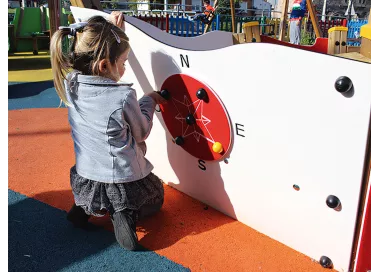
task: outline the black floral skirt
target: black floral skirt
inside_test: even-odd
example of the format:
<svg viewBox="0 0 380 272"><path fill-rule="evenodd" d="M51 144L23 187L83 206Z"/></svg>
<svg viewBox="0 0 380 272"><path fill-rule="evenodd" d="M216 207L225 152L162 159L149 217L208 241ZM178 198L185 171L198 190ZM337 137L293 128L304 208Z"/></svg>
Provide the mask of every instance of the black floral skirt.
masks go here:
<svg viewBox="0 0 380 272"><path fill-rule="evenodd" d="M104 183L86 179L78 174L74 165L70 171L70 181L75 202L76 205L82 207L87 214L100 217L105 215L107 212L112 213L121 211L125 209L136 210L140 210L143 206L152 207L162 206L164 199L164 190L162 181L157 176L152 173L142 179L136 181L123 183Z"/></svg>

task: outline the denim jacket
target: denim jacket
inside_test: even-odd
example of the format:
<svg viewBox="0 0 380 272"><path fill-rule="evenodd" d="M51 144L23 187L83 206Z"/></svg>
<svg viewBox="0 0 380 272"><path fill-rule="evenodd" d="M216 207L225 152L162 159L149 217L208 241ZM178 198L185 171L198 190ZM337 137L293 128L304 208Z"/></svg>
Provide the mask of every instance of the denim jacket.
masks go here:
<svg viewBox="0 0 380 272"><path fill-rule="evenodd" d="M120 84L110 79L98 76L86 76L76 72L71 72L65 82L66 92L70 105L68 111L69 122L71 126L71 132L74 143L76 162L76 169L79 175L85 178L104 183L119 183L135 181L145 177L153 170L153 165L145 158L146 148L145 141L151 131L154 111L156 105L152 97L144 96L137 101L136 91L131 88L131 84Z"/></svg>

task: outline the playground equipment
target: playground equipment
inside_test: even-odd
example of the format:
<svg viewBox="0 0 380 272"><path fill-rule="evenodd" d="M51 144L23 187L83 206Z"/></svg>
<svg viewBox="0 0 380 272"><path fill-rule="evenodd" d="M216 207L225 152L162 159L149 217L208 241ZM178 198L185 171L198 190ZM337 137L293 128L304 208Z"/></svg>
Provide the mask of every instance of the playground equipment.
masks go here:
<svg viewBox="0 0 380 272"><path fill-rule="evenodd" d="M360 47L355 47L351 47L347 45L347 34L348 28L344 27L334 27L329 29L328 46L328 54L361 61L367 62L371 62L371 21L369 16L368 24L361 27L360 34L362 38L362 43ZM357 50L352 51L353 48Z"/></svg>
<svg viewBox="0 0 380 272"><path fill-rule="evenodd" d="M307 8L309 12L313 27L315 32L316 38L320 38L321 36L321 30L318 24L317 16L315 8L311 0L306 0ZM279 41L283 41L285 37L285 31L286 23L288 15L288 6L289 0L284 0L284 1L281 18L280 32Z"/></svg>
<svg viewBox="0 0 380 272"><path fill-rule="evenodd" d="M39 46L43 46L47 47L47 45L50 39L48 9L42 7L40 8L15 8L15 16L13 22L15 27L12 29L14 33L11 33L10 38L14 43L14 48L11 49L14 51L29 51L33 50L33 54L38 55Z"/></svg>
<svg viewBox="0 0 380 272"><path fill-rule="evenodd" d="M295 45L264 35L260 34L260 26L258 22L243 23L243 33L233 34L234 45L235 44L254 42L260 42L276 44L299 49L326 54L335 55L341 57L353 59L365 62L370 62L371 41L370 22L370 17L369 19L369 23L361 27L362 46L349 46L347 40L347 34L348 28L343 26L332 27L328 31L328 38L316 38L315 42L312 46L304 45Z"/></svg>
<svg viewBox="0 0 380 272"><path fill-rule="evenodd" d="M232 33L214 32L190 39L171 35L132 17L126 17L126 27L132 48L123 81L132 82L139 96L153 90L160 90L168 99L168 103L156 111L157 120L147 141L148 149L147 157L155 166L155 172L169 185L209 205L282 243L319 261L322 266L335 268L340 271L350 271L362 257L353 258L360 242L361 215L366 199L364 189L368 187L369 167L370 85L370 64L289 47L259 42L234 45ZM74 19L84 21L94 15L108 16L108 14L94 10L72 7ZM297 60L306 60L313 64L307 69L300 69ZM267 73L275 62L280 72L273 81L273 74ZM317 82L310 83L311 75L322 74ZM210 58L214 60L213 69L203 63ZM205 96L197 94L200 89L204 90L209 100L203 100ZM297 71L297 86L291 79Z"/></svg>
<svg viewBox="0 0 380 272"><path fill-rule="evenodd" d="M9 49L10 52L20 52L33 51L34 56L38 54L39 49L48 49L51 35L60 25L67 25L70 21L70 14L66 13L64 9L61 8L60 4L53 0L48 9L44 7L35 8L29 7L23 8L17 8L13 10L14 14L13 18L8 26L8 35L10 48Z"/></svg>
<svg viewBox="0 0 380 272"><path fill-rule="evenodd" d="M361 27L360 36L362 37L362 41L360 53L366 57L369 58L371 58L371 11L369 16L368 23L368 24Z"/></svg>

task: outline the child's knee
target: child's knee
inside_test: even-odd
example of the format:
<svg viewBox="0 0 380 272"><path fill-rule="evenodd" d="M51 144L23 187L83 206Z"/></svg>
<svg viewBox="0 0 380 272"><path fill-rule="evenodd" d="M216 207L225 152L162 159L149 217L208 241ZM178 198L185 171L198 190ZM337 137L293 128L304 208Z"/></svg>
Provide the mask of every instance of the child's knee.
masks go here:
<svg viewBox="0 0 380 272"><path fill-rule="evenodd" d="M141 207L139 211L138 218L141 219L152 216L160 211L163 205L163 197L160 201L154 204L146 204Z"/></svg>

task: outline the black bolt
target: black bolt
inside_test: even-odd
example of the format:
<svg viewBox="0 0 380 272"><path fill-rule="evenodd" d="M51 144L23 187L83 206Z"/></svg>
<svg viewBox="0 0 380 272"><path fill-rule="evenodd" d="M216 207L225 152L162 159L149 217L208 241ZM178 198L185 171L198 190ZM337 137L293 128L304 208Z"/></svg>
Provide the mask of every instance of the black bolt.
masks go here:
<svg viewBox="0 0 380 272"><path fill-rule="evenodd" d="M333 266L332 260L329 258L325 256L323 256L321 257L319 262L322 267L327 268L332 268Z"/></svg>
<svg viewBox="0 0 380 272"><path fill-rule="evenodd" d="M196 120L192 114L189 114L185 119L187 124L190 125L192 125L196 123Z"/></svg>
<svg viewBox="0 0 380 272"><path fill-rule="evenodd" d="M183 145L184 143L184 138L181 136L179 136L174 139L175 144L179 145Z"/></svg>
<svg viewBox="0 0 380 272"><path fill-rule="evenodd" d="M341 45L340 44L339 41L336 41L335 44L337 46Z"/></svg>
<svg viewBox="0 0 380 272"><path fill-rule="evenodd" d="M342 93L346 93L346 92L350 91L353 85L351 79L345 76L342 76L338 78L335 83L335 88L338 92Z"/></svg>
<svg viewBox="0 0 380 272"><path fill-rule="evenodd" d="M346 42L343 41L341 44L343 45L341 46L346 46Z"/></svg>
<svg viewBox="0 0 380 272"><path fill-rule="evenodd" d="M165 90L161 90L159 93L164 99L169 100L170 96L170 95L169 91L168 91L164 89Z"/></svg>
<svg viewBox="0 0 380 272"><path fill-rule="evenodd" d="M197 98L203 100L205 100L207 97L207 92L202 88L198 90L196 94Z"/></svg>
<svg viewBox="0 0 380 272"><path fill-rule="evenodd" d="M326 202L327 206L333 209L336 209L341 203L338 197L337 197L333 195L329 195L326 200Z"/></svg>

